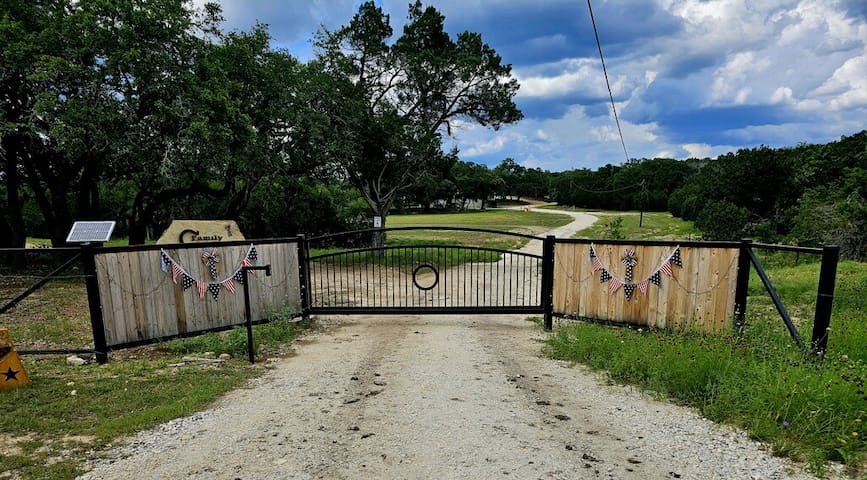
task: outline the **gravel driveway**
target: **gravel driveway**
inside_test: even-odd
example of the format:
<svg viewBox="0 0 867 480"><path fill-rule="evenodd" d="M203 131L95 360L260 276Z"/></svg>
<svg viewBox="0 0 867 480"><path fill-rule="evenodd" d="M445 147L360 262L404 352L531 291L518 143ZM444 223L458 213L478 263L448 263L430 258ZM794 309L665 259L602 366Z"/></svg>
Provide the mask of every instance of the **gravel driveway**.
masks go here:
<svg viewBox="0 0 867 480"><path fill-rule="evenodd" d="M225 479L404 478L457 478L754 479L811 478L785 460L773 457L743 433L715 425L689 409L654 400L628 387L608 385L600 376L581 367L540 357L540 347L545 334L536 324L516 315L465 316L362 316L322 318L321 329L296 342L294 353L271 364L275 369L224 397L211 409L140 434L92 465L93 470L81 478L92 479L162 478Z"/></svg>

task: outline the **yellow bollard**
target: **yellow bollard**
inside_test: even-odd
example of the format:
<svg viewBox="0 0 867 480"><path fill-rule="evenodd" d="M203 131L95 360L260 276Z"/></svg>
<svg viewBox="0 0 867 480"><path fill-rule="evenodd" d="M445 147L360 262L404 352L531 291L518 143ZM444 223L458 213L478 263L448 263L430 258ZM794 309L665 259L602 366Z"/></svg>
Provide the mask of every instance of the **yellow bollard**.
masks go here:
<svg viewBox="0 0 867 480"><path fill-rule="evenodd" d="M17 353L14 348L8 329L0 328L0 390L8 390L25 384L29 382L29 378Z"/></svg>

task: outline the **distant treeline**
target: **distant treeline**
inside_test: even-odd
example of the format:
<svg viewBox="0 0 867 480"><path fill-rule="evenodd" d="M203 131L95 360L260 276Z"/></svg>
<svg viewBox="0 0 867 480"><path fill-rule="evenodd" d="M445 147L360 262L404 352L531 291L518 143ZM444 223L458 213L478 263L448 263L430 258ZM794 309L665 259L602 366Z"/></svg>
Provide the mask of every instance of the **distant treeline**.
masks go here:
<svg viewBox="0 0 867 480"><path fill-rule="evenodd" d="M625 210L668 210L675 216L694 221L706 239L736 239L749 237L762 241L784 242L808 246L839 244L845 257L867 259L867 164L867 130L824 145L806 144L783 148L759 147L722 155L715 159L691 159L683 161L656 158L635 161L623 166L608 165L595 171L579 170L551 174L551 197L559 203L580 207Z"/></svg>

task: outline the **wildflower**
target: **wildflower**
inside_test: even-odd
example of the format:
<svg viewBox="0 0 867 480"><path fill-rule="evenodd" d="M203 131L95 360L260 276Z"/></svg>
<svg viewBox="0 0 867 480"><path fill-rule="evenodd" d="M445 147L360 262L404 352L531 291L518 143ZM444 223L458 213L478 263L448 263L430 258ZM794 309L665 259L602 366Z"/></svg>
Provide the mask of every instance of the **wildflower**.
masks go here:
<svg viewBox="0 0 867 480"><path fill-rule="evenodd" d="M853 431L852 434L853 437L858 437L858 433L857 431Z"/></svg>
<svg viewBox="0 0 867 480"><path fill-rule="evenodd" d="M788 428L789 426L789 422L784 420L782 424L783 428Z"/></svg>

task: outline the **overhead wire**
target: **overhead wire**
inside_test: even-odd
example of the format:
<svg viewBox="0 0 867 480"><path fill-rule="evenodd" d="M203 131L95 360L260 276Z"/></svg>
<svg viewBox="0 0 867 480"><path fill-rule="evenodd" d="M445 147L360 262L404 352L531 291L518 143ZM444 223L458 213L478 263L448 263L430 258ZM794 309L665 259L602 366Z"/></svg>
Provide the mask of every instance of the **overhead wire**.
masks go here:
<svg viewBox="0 0 867 480"><path fill-rule="evenodd" d="M608 76L597 28L594 17L590 0L587 0L587 4L593 29L598 51L600 58L604 76L615 120L621 143L625 157L626 162L629 163L629 157L616 108Z"/></svg>

